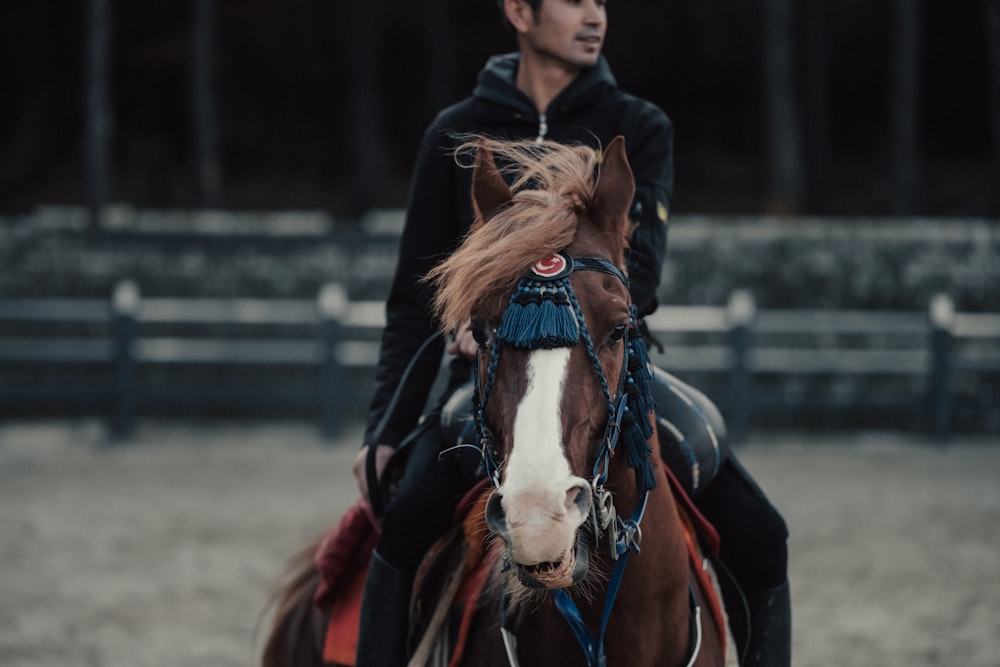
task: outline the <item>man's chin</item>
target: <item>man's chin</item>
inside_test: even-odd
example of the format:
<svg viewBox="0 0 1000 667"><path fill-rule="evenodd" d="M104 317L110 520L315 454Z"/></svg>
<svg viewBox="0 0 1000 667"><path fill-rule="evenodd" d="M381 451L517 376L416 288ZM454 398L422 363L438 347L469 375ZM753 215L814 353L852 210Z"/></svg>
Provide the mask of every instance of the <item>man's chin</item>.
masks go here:
<svg viewBox="0 0 1000 667"><path fill-rule="evenodd" d="M594 66L598 62L600 55L600 50L595 50L597 51L579 54L574 56L570 62L572 66L581 70L588 69Z"/></svg>

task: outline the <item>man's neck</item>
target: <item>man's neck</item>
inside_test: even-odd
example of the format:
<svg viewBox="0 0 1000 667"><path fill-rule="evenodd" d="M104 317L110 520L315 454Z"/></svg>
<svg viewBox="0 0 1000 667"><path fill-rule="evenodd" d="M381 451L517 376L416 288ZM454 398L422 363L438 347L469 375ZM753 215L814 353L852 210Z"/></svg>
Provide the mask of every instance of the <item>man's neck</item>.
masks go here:
<svg viewBox="0 0 1000 667"><path fill-rule="evenodd" d="M522 51L515 82L516 87L527 95L533 102L540 116L544 116L552 100L580 75L581 69L571 68L550 59L528 56Z"/></svg>

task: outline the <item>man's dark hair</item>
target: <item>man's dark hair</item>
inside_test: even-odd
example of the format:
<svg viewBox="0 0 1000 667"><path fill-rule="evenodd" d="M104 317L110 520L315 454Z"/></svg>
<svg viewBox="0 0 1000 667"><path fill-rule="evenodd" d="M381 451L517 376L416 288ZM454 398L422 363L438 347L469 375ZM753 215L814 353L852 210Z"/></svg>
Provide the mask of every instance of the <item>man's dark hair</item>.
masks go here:
<svg viewBox="0 0 1000 667"><path fill-rule="evenodd" d="M500 13L502 21L507 30L513 33L515 32L514 28L507 18L504 8L504 0L495 0ZM536 17L544 0L524 0L532 9L533 15Z"/></svg>

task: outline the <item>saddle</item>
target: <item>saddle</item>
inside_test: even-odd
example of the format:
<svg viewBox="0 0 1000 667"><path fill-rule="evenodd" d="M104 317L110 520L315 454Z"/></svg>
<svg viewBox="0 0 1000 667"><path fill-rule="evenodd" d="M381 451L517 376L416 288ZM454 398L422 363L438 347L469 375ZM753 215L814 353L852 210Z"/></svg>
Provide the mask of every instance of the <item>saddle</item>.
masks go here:
<svg viewBox="0 0 1000 667"><path fill-rule="evenodd" d="M437 542L425 558L417 575L411 613L411 636L422 636L438 629L449 608L455 604L460 612L468 611L462 618L462 640L456 645L463 646L476 602L487 579L492 559L487 557L485 545L485 525L468 517L483 517L485 503L491 490L484 481L467 494L456 510L456 521L451 530ZM321 577L313 598L314 605L329 617L323 651L324 662L341 665L354 665L363 592L369 562L377 542L379 527L369 505L359 499L349 509L321 543L313 559Z"/></svg>

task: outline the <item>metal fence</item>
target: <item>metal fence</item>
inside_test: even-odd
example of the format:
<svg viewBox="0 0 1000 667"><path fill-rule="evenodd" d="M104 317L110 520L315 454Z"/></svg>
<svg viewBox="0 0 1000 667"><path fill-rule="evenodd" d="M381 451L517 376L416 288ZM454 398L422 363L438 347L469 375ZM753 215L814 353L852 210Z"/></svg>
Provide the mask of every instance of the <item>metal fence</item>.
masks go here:
<svg viewBox="0 0 1000 667"><path fill-rule="evenodd" d="M115 435L126 438L138 417L157 414L248 415L295 414L316 420L327 434L335 433L340 423L361 416L369 398L384 314L382 301L350 301L342 284L328 283L311 299L144 298L134 281L121 281L109 300L44 298L0 299L0 417L40 414L105 414ZM655 338L652 361L700 387L720 404L735 440L762 423L855 426L860 415L873 414L885 425L926 430L943 437L955 428L1000 431L1000 314L959 313L946 295L933 298L926 311L757 310L751 293L737 289L724 307L663 306L647 321Z"/></svg>

